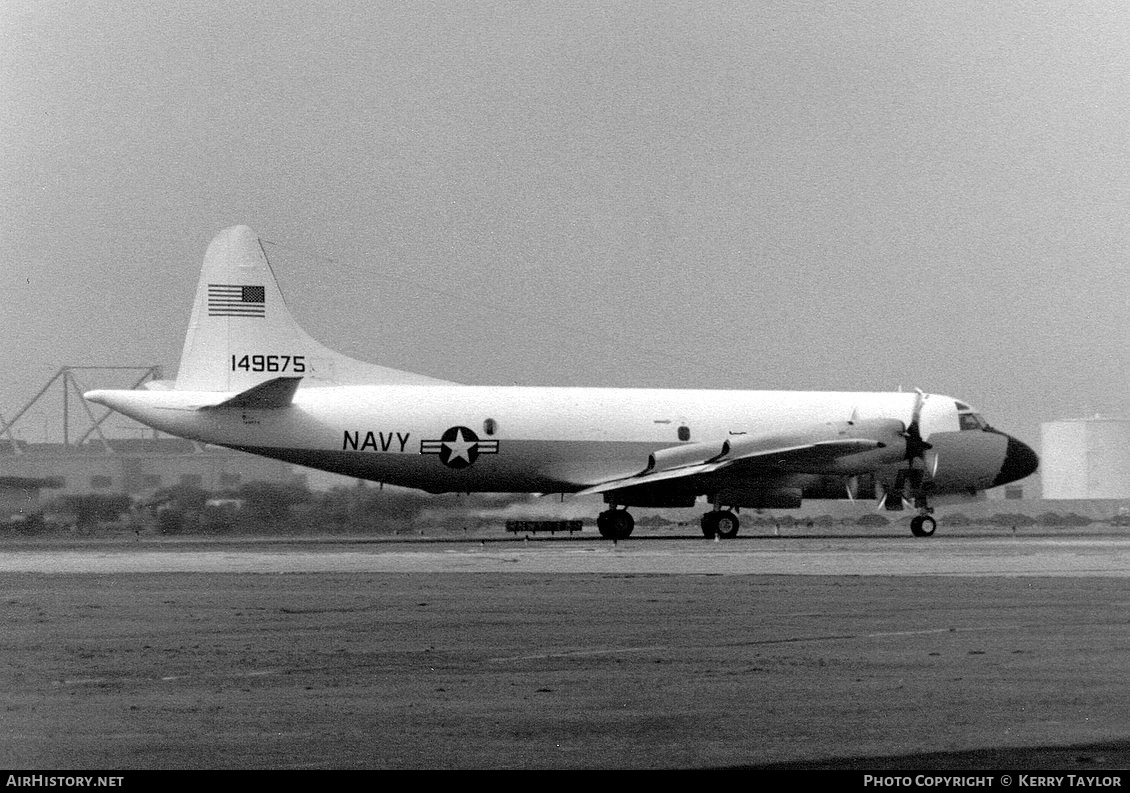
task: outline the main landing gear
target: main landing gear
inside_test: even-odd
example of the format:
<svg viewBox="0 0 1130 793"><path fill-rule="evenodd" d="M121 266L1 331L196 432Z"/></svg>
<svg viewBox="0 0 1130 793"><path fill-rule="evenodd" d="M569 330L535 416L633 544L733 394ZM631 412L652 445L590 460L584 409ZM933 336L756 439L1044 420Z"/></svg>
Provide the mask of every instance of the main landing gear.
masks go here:
<svg viewBox="0 0 1130 793"><path fill-rule="evenodd" d="M613 504L610 508L600 513L597 518L597 529L603 538L615 540L628 539L634 528L634 519L625 507L619 507ZM708 539L728 539L737 536L740 524L738 517L733 511L716 508L701 517L702 534Z"/></svg>
<svg viewBox="0 0 1130 793"><path fill-rule="evenodd" d="M703 534L707 539L720 538L727 539L735 537L738 533L740 522L735 514L728 510L720 510L716 509L704 514L701 519L701 526Z"/></svg>
<svg viewBox="0 0 1130 793"><path fill-rule="evenodd" d="M602 537L615 540L626 539L630 536L634 527L634 519L626 509L613 507L600 513L597 518L597 528Z"/></svg>

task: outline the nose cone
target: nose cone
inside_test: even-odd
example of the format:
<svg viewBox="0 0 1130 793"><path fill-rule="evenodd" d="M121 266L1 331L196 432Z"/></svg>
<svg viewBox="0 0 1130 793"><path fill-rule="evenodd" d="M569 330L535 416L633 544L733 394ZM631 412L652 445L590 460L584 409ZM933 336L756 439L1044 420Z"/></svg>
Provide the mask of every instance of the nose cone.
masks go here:
<svg viewBox="0 0 1130 793"><path fill-rule="evenodd" d="M1005 457L999 473L993 482L992 487L1003 485L1025 478L1037 470L1039 463L1038 455L1027 445L1008 435L1008 439Z"/></svg>

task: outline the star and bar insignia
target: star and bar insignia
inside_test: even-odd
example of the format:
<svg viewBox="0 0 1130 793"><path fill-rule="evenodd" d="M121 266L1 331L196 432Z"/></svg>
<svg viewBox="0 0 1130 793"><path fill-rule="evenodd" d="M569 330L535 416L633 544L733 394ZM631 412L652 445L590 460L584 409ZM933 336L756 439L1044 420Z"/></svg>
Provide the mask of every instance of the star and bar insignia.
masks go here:
<svg viewBox="0 0 1130 793"><path fill-rule="evenodd" d="M480 454L497 454L499 450L499 440L480 440L474 432L467 427L457 426L447 429L439 440L420 440L420 454L438 454L441 463L450 468L457 469L465 468L473 464Z"/></svg>

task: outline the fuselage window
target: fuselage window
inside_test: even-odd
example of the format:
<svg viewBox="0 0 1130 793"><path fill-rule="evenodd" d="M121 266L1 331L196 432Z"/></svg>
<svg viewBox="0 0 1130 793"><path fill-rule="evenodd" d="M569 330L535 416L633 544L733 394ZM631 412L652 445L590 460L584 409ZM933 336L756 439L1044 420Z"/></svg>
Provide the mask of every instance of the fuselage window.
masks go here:
<svg viewBox="0 0 1130 793"><path fill-rule="evenodd" d="M678 429L677 433L679 441L690 441L690 431L689 427L685 425L681 425Z"/></svg>
<svg viewBox="0 0 1130 793"><path fill-rule="evenodd" d="M484 432L488 435L494 435L497 430L497 422L492 418L487 418L483 423Z"/></svg>

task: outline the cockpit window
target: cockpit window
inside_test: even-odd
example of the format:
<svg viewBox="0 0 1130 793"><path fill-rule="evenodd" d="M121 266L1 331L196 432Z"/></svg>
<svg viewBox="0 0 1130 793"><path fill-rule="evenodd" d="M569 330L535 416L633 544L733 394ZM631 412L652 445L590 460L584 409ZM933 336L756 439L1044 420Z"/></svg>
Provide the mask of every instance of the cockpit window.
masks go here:
<svg viewBox="0 0 1130 793"><path fill-rule="evenodd" d="M974 408L963 402L955 400L954 404L958 413L959 427L961 431L973 431L977 430L992 431L991 427L983 418L980 414L976 413Z"/></svg>
<svg viewBox="0 0 1130 793"><path fill-rule="evenodd" d="M989 428L988 425L981 416L975 413L970 412L968 413L959 413L959 424L961 430L985 430Z"/></svg>

